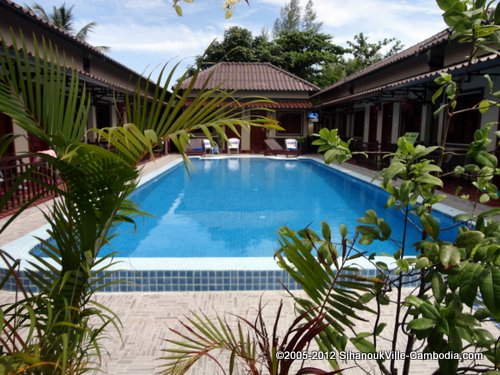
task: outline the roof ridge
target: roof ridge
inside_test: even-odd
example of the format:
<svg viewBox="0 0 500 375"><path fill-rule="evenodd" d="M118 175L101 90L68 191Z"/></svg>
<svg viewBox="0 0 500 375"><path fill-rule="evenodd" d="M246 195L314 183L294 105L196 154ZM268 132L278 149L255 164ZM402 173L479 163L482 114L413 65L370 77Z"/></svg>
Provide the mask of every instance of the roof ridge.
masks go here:
<svg viewBox="0 0 500 375"><path fill-rule="evenodd" d="M54 24L43 19L37 15L31 10L11 0L0 0L2 2L8 6L20 12L36 21L51 30L56 32L60 34L66 38L73 41L90 50L105 59L125 69L139 77L146 80L149 80L149 78L145 77L122 63L112 58L101 51L94 46L70 33L66 30ZM156 82L150 81L154 84Z"/></svg>
<svg viewBox="0 0 500 375"><path fill-rule="evenodd" d="M376 70L384 68L389 65L410 57L415 54L432 47L432 42L436 42L439 43L448 39L451 33L450 27L443 30L411 46L396 54L387 57L371 65L340 80L316 93L312 96L316 96L349 82L357 78L363 77L363 76Z"/></svg>

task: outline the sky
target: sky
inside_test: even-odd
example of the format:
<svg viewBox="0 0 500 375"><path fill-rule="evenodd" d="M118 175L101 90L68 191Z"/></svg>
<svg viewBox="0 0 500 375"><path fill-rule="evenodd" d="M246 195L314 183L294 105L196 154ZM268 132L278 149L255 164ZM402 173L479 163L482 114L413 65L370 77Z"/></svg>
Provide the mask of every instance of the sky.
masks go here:
<svg viewBox="0 0 500 375"><path fill-rule="evenodd" d="M61 0L37 0L47 10L60 5L65 1L67 6L74 5L75 26L77 30L86 23L95 21L98 25L87 41L94 45L105 45L111 48L107 54L140 74L156 76L159 68L166 63L173 64L179 61L181 68L175 76L181 76L181 70L194 62L195 56L202 54L208 45L215 39L222 40L225 29L234 26L246 27L256 36L266 27L271 33L274 20L279 17L280 10L288 0L249 0L249 6L242 0L235 10L233 17L229 19L224 19L223 0L195 0L191 3L182 2L183 16L179 17L173 9L171 0L87 0L83 1ZM435 0L313 0L318 20L323 22L322 32L332 35L334 43L346 46L346 41L353 40L354 35L362 32L373 42L387 38L395 37L402 41L405 47L409 47L446 28ZM18 2L22 5L30 5L34 2ZM303 8L307 0L300 0Z"/></svg>

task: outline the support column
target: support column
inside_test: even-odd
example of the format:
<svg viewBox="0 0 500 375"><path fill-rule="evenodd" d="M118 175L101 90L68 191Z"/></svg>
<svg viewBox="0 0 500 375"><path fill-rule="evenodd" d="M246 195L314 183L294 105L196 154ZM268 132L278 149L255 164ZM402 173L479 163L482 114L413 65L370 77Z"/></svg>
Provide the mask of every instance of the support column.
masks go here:
<svg viewBox="0 0 500 375"><path fill-rule="evenodd" d="M400 107L401 107L399 102L394 102L393 105L392 125L391 130L391 143L396 143L399 136L399 129L400 111Z"/></svg>
<svg viewBox="0 0 500 375"><path fill-rule="evenodd" d="M381 103L379 104L377 104L377 108L379 108L377 112L377 129L376 138L379 143L383 142L382 141L383 115L383 104Z"/></svg>
<svg viewBox="0 0 500 375"><path fill-rule="evenodd" d="M369 135L370 115L370 105L364 105L364 121L363 138L363 142L368 142L369 140Z"/></svg>

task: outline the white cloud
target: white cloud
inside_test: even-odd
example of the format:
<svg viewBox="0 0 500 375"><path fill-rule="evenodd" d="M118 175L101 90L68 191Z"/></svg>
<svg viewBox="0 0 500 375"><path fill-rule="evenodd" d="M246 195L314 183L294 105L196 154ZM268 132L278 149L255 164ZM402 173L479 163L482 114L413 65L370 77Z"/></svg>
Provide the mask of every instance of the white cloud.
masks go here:
<svg viewBox="0 0 500 375"><path fill-rule="evenodd" d="M324 23L323 29L333 34L337 42L343 42L347 40L352 40L353 35L363 31L373 41L389 37L395 37L401 40L408 46L416 43L446 28L441 18L439 9L433 0L404 1L384 0L364 0L360 2L349 2L341 0L315 0L314 4L319 20Z"/></svg>
<svg viewBox="0 0 500 375"><path fill-rule="evenodd" d="M218 34L211 28L194 30L184 25L156 25L150 26L146 24L101 24L98 34L92 36L90 43L97 45L105 45L111 47L111 50L117 52L138 52L165 53L171 56L190 56L201 53Z"/></svg>

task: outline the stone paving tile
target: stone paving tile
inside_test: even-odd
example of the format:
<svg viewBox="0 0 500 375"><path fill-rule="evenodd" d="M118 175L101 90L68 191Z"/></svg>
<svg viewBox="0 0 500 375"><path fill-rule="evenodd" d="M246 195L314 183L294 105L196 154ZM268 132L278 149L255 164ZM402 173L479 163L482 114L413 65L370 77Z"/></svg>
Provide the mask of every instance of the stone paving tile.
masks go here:
<svg viewBox="0 0 500 375"><path fill-rule="evenodd" d="M123 325L121 341L116 331L108 331L108 337L102 342L108 353L103 359L103 373L111 375L132 374L152 374L160 372L165 361L160 359L163 354L161 350L168 346L164 339L176 337L169 329L182 329L179 320L195 312L202 312L213 318L217 314L233 314L243 316L253 320L260 298L265 303L264 318L270 330L281 299L285 301L280 326L280 332L295 319L296 315L290 298L283 292L269 291L267 292L192 292L180 293L176 292L166 293L101 293L97 295L97 300L109 307L119 316ZM188 373L195 375L213 375L224 374L214 361L205 360L195 364ZM413 361L411 374L431 374L435 367L433 362L425 361ZM387 323L386 332L390 333L394 325L394 306L384 309L381 321ZM364 368L369 374L380 374L374 361L360 361ZM358 331L369 331L375 317L370 317L368 322L358 322L356 326ZM326 370L330 367L323 361L308 361L306 365L315 366ZM14 297L14 293L0 292L0 304ZM380 341L380 350L390 350L390 341ZM485 327L500 336L500 330L491 324ZM346 374L358 374L363 373L358 369L350 369L342 372ZM227 372L228 355L219 357ZM341 364L341 368L348 368L354 365L353 360ZM234 316L227 315L229 322L234 322ZM404 341L397 348L404 351ZM398 362L397 366L401 368L403 362ZM241 369L237 374L244 374ZM355 351L351 345L349 349Z"/></svg>

